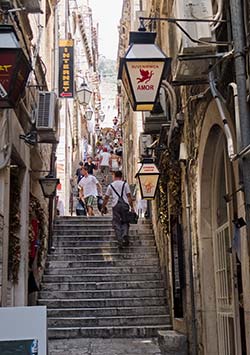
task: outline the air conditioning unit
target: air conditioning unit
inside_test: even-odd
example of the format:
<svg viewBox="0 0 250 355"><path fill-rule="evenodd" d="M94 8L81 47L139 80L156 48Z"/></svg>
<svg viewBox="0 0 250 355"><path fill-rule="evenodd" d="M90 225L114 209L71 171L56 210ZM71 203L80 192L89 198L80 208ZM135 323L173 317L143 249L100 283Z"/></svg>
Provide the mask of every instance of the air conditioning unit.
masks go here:
<svg viewBox="0 0 250 355"><path fill-rule="evenodd" d="M187 22L183 21L179 23L188 35L197 42L193 42L181 29L177 28L176 29L177 57L172 61L173 82L180 83L185 82L206 81L209 65L211 62L210 57L213 57L216 52L216 45L208 42L215 40L209 22L200 22L197 20L202 19L206 20L213 19L212 0L175 0L174 5L174 17L181 19L193 19L194 21ZM204 56L204 59L196 59L201 57Z"/></svg>
<svg viewBox="0 0 250 355"><path fill-rule="evenodd" d="M39 142L44 143L53 143L59 141L57 136L58 132L58 118L57 101L57 97L55 92L43 91L38 91L38 104L37 109L36 126L38 133L40 139Z"/></svg>

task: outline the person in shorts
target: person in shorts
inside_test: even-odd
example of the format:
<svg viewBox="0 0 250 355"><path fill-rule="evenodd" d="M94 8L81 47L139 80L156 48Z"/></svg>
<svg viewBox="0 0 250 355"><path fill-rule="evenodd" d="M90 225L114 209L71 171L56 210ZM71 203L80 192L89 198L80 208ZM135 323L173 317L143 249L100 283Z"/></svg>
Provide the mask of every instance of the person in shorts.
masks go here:
<svg viewBox="0 0 250 355"><path fill-rule="evenodd" d="M81 170L83 177L80 181L78 185L79 189L80 189L79 194L79 198L84 202L87 209L87 212L88 216L94 216L94 212L93 208L95 200L97 195L101 196L102 194L102 188L100 184L94 175L90 175L88 172L88 168L84 166Z"/></svg>
<svg viewBox="0 0 250 355"><path fill-rule="evenodd" d="M102 214L106 214L107 210L106 211L106 206L108 202L110 197L112 198L112 226L115 232L116 237L118 242L118 246L121 248L129 245L129 224L127 221L123 221L123 212L119 206L118 199L119 201L118 195L121 196L131 209L134 212L133 202L130 189L128 183L123 180L122 171L113 171L113 181L108 187L104 197L103 205L101 210Z"/></svg>
<svg viewBox="0 0 250 355"><path fill-rule="evenodd" d="M108 182L108 176L110 169L110 162L111 154L108 152L106 146L100 154L100 167L103 178L103 182L109 183Z"/></svg>

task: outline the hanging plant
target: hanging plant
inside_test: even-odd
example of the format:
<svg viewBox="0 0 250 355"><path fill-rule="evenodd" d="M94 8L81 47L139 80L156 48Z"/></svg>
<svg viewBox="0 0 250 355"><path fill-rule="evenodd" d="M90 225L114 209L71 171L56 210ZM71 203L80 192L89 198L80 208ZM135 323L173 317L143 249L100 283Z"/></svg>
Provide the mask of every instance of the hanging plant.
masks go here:
<svg viewBox="0 0 250 355"><path fill-rule="evenodd" d="M20 240L19 236L20 228L20 194L21 188L19 178L18 169L12 169L11 171L10 184L12 188L10 190L10 200L12 203L10 210L9 221L9 237L8 260L8 279L14 283L18 283L18 275L20 263L21 253Z"/></svg>
<svg viewBox="0 0 250 355"><path fill-rule="evenodd" d="M176 216L181 214L181 170L179 162L176 158L178 152L177 147L179 147L179 131L176 131L173 137L173 141L171 149L166 149L162 155L161 160L161 166L160 170L162 172L160 180L160 220L167 234L169 231L169 219L171 214Z"/></svg>
<svg viewBox="0 0 250 355"><path fill-rule="evenodd" d="M34 234L32 226L32 218L36 218L39 224L38 231L38 237L37 235L39 249L38 247L38 258L37 262L39 268L42 264L42 262L46 248L46 241L47 235L46 220L44 211L39 201L35 196L31 195L30 197L29 216L29 248L31 248L32 244L34 241Z"/></svg>

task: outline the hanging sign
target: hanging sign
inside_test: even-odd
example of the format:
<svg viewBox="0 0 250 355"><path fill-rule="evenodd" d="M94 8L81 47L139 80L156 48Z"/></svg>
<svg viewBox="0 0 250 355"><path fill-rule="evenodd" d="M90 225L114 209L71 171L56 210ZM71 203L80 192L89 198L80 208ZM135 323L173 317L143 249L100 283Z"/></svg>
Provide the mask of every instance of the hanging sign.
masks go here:
<svg viewBox="0 0 250 355"><path fill-rule="evenodd" d="M59 97L62 98L73 98L74 96L74 44L73 40L59 40Z"/></svg>
<svg viewBox="0 0 250 355"><path fill-rule="evenodd" d="M164 66L164 62L151 62L139 61L137 62L127 62L127 66L133 89L135 95L136 101L142 103L151 101L155 101L159 86L159 83L162 77Z"/></svg>

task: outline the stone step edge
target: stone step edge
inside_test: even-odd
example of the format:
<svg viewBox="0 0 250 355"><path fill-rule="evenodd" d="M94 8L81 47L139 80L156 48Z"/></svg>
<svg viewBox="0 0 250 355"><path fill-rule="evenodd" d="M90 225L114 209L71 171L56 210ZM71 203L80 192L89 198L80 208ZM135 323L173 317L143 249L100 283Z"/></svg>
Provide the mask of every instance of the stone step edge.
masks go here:
<svg viewBox="0 0 250 355"><path fill-rule="evenodd" d="M103 330L122 329L136 329L134 328L141 329L145 328L152 329L158 329L156 328L165 329L172 329L172 325L164 323L165 324L153 325L145 325L139 326L141 325L129 326L103 326L97 327L99 326L93 327L47 327L48 331L52 330L54 331L58 330L57 331L63 330L61 331L70 330L81 330L79 329L87 330L85 329L93 330L97 329L99 330L103 329Z"/></svg>
<svg viewBox="0 0 250 355"><path fill-rule="evenodd" d="M91 281L89 282L79 281L71 282L73 281L66 282L68 281L58 282L53 282L54 285L69 285L67 284L74 285L97 285L95 284L102 285L108 285L106 286L113 284L117 285L118 284L125 284L123 283L129 284L148 283L156 282L161 283L164 281L162 279L158 279L156 280L143 280L133 281L135 280L129 281L113 281L102 282L104 281L98 282ZM47 284L46 280L44 283L43 281L43 285L45 285ZM51 282L48 282L48 284L51 284ZM138 289L141 289L139 286Z"/></svg>
<svg viewBox="0 0 250 355"><path fill-rule="evenodd" d="M76 316L72 317L49 316L49 320L73 320L93 320L97 319L110 320L115 320L123 318L124 319L135 319L133 318L140 319L150 319L155 317L156 318L170 318L170 315L168 314L151 314L149 315L130 315L110 316L101 316L103 315L97 316L77 317Z"/></svg>
<svg viewBox="0 0 250 355"><path fill-rule="evenodd" d="M143 273L136 273L130 274L132 273L116 274L110 274L106 273L102 274L92 274L82 275L78 275L60 274L62 275L54 274L44 274L44 276L49 277L70 277L72 278L80 276L91 278L89 277L109 277L107 278L113 277L117 278L118 277L130 276L132 275L143 276L151 274L158 274L158 272L145 272ZM159 278L162 279L161 275L159 273Z"/></svg>
<svg viewBox="0 0 250 355"><path fill-rule="evenodd" d="M46 301L53 302L90 302L94 301L95 303L105 301L130 301L136 298L132 297L125 297L101 298L76 298L78 299L72 298L40 298L38 297L39 302L48 302ZM141 298L142 303L144 300L149 301L147 300L158 299L166 301L166 297L164 296L152 296L148 297L145 297ZM135 299L138 300L139 297Z"/></svg>
<svg viewBox="0 0 250 355"><path fill-rule="evenodd" d="M104 292L117 291L121 292L126 291L124 292L134 291L132 292L139 291L145 292L150 291L163 291L166 289L163 287L157 287L153 288L127 288L114 290L106 289L90 290L86 290L86 289L78 291L66 290L52 290L50 291L42 290L39 292L49 292L66 293L66 292L70 294L79 293L95 293L93 292L99 293Z"/></svg>
<svg viewBox="0 0 250 355"><path fill-rule="evenodd" d="M119 311L133 310L137 309L145 309L145 306L132 306L126 307L122 306L120 307L97 307L99 308L93 307L88 307L70 308L57 308L59 307L53 308L47 308L47 312L49 313L50 312L67 311L65 312L77 311L81 312L88 311L99 311L104 310L106 311L110 309L111 311L119 309ZM152 305L154 306L150 306L150 308L155 308L157 309L161 307L162 308L166 309L167 306L165 305ZM166 314L169 315L169 313Z"/></svg>

